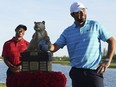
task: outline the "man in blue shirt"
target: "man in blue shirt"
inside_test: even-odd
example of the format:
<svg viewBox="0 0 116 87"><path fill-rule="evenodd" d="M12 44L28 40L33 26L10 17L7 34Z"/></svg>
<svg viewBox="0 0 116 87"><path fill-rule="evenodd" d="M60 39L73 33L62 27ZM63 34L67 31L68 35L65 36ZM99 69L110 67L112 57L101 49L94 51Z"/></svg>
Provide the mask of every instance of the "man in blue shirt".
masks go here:
<svg viewBox="0 0 116 87"><path fill-rule="evenodd" d="M51 47L50 51L53 52L55 52L66 45L67 47L70 59L70 62L72 67L69 74L72 80L72 87L104 87L103 80L103 73L109 66L112 59L115 48L115 41L113 38L106 30L101 24L96 21L86 19L86 8L82 3L78 2L79 3L75 2L71 5L70 9L70 13L71 15L74 19L74 24L66 28L57 40ZM105 60L101 62L102 55L101 48L101 41L107 42L108 44L108 52Z"/></svg>

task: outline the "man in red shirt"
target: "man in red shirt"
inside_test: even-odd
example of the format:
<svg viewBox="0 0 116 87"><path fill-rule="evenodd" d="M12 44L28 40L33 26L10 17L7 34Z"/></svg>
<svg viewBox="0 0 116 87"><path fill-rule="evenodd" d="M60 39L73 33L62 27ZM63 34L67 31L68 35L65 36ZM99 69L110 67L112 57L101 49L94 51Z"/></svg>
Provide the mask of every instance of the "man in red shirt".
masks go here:
<svg viewBox="0 0 116 87"><path fill-rule="evenodd" d="M24 35L26 30L27 30L27 27L26 26L21 24L22 25L18 25L15 30L16 33L14 37L11 39L5 42L3 47L2 56L6 65L8 66L7 75L7 76L12 74L16 72L20 72L21 70L19 66L21 65L20 57L20 53L24 51L26 48L27 50L27 47L29 43L29 42L24 39L23 38Z"/></svg>

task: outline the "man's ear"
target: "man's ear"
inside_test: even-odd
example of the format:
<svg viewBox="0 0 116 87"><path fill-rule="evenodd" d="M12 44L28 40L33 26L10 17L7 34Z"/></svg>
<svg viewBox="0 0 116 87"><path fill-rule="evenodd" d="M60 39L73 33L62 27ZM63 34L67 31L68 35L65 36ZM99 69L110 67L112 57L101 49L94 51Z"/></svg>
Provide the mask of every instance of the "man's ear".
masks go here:
<svg viewBox="0 0 116 87"><path fill-rule="evenodd" d="M74 17L74 13L69 14L73 17Z"/></svg>

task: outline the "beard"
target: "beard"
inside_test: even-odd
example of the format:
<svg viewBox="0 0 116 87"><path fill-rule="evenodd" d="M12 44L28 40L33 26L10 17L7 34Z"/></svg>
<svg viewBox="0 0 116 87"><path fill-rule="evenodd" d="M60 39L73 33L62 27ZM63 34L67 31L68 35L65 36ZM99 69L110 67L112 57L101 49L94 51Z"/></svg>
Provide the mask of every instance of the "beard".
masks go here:
<svg viewBox="0 0 116 87"><path fill-rule="evenodd" d="M82 19L78 19L77 21L81 23L81 22L85 22L87 20L84 18Z"/></svg>

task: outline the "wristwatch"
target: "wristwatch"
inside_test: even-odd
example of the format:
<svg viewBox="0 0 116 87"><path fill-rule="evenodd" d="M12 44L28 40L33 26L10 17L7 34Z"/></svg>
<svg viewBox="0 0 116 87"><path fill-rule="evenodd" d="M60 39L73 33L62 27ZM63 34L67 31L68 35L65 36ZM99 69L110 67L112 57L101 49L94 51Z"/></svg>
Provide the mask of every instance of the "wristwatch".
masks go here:
<svg viewBox="0 0 116 87"><path fill-rule="evenodd" d="M112 60L109 58L105 58L104 61L106 62L110 62Z"/></svg>

